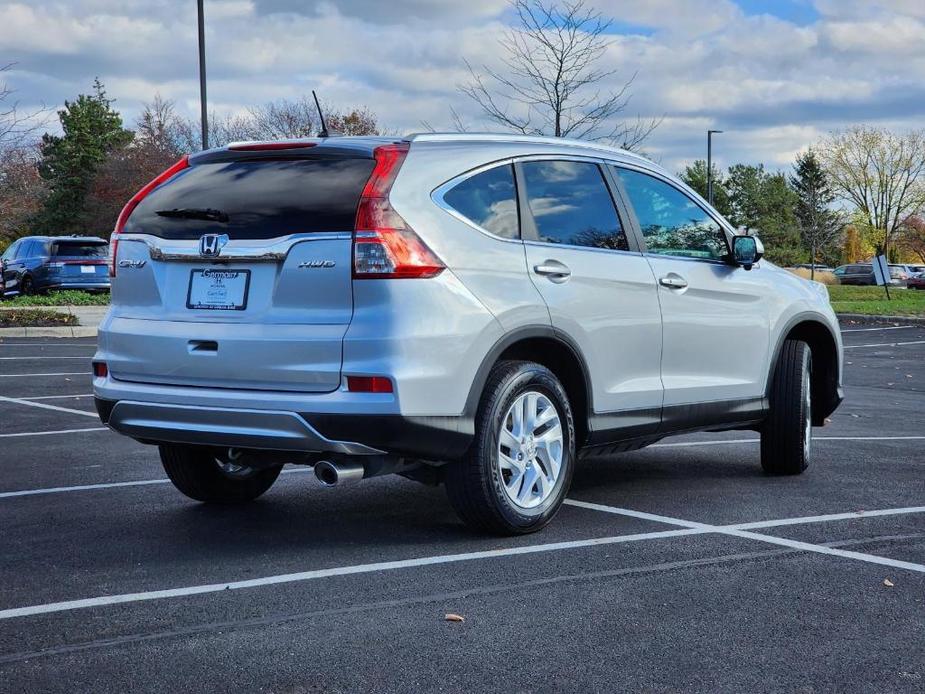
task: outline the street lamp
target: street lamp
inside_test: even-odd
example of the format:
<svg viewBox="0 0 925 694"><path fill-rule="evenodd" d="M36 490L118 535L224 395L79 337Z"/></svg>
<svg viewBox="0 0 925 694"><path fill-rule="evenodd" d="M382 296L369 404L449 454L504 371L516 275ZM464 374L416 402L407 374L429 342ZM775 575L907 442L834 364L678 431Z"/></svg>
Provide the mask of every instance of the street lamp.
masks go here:
<svg viewBox="0 0 925 694"><path fill-rule="evenodd" d="M204 0L197 0L198 24L199 71L200 85L201 119L201 134L202 150L208 149L208 130L207 107L206 78L205 49L204 22L204 13L203 4Z"/></svg>
<svg viewBox="0 0 925 694"><path fill-rule="evenodd" d="M708 130L708 140L707 163L707 195L708 201L712 206L713 202L713 192L712 169L712 138L713 134L719 134L724 131L718 130Z"/></svg>

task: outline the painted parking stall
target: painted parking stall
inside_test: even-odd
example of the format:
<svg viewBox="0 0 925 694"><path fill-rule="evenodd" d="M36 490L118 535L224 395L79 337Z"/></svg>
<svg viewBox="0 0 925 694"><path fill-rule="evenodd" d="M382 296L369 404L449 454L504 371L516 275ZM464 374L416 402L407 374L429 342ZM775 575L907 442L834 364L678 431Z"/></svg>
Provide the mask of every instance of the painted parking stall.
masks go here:
<svg viewBox="0 0 925 694"><path fill-rule="evenodd" d="M322 490L304 469L288 468L267 496L246 509L208 509L182 498L164 478L155 450L115 435L94 419L89 374L92 340L14 340L0 343L0 549L10 560L0 564L0 678L10 690L64 690L92 680L97 691L120 690L120 677L142 678L140 689L180 689L206 660L215 674L201 689L258 688L278 690L301 686L348 690L376 680L383 689L522 687L536 667L557 674L540 689L601 689L623 680L648 688L722 688L772 679L780 687L913 690L923 680L919 601L925 584L925 500L921 488L925 425L925 326L858 324L845 327L846 400L826 428L814 430L814 465L800 478L768 478L759 467L754 433L700 434L666 440L645 450L579 466L569 499L557 520L542 533L524 538L485 538L466 531L451 512L442 491L394 478L375 479L345 490ZM733 671L702 667L704 659L736 664ZM444 622L447 611L465 615L463 624ZM799 641L798 653L772 644ZM557 646L520 648L527 642ZM463 647L467 658L449 657Z"/></svg>

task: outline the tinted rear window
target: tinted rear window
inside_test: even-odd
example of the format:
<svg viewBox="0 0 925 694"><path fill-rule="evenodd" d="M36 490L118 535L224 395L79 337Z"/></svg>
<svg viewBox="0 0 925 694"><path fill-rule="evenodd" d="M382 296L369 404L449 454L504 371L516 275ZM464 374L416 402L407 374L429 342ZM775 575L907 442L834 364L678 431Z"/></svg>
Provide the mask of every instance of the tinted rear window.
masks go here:
<svg viewBox="0 0 925 694"><path fill-rule="evenodd" d="M68 257L106 258L108 255L108 244L96 244L65 242L57 242L51 246L51 255L55 256Z"/></svg>
<svg viewBox="0 0 925 694"><path fill-rule="evenodd" d="M518 215L513 170L512 165L502 165L474 175L464 180L445 194L444 201L463 216L490 232L505 238L517 238L519 233Z"/></svg>
<svg viewBox="0 0 925 694"><path fill-rule="evenodd" d="M200 164L187 169L148 195L132 213L125 228L125 233L144 233L170 239L195 239L206 233L225 233L231 238L267 239L292 234L353 230L357 203L374 165L373 159L301 160L237 161ZM188 218L198 214L209 217L205 219Z"/></svg>

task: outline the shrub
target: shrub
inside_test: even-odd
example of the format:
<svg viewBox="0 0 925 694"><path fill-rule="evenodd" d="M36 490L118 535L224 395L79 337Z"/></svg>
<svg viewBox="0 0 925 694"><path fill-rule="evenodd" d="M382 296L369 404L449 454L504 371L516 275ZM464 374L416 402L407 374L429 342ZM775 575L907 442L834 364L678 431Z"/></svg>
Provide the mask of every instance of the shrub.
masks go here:
<svg viewBox="0 0 925 694"><path fill-rule="evenodd" d="M0 327L30 327L65 326L78 325L77 317L70 314L40 309L26 308L24 309L6 309L0 310Z"/></svg>
<svg viewBox="0 0 925 694"><path fill-rule="evenodd" d="M813 279L816 281L826 285L838 285L838 280L833 272L816 270ZM798 276L807 280L811 279L811 270L807 268L788 268L789 271Z"/></svg>

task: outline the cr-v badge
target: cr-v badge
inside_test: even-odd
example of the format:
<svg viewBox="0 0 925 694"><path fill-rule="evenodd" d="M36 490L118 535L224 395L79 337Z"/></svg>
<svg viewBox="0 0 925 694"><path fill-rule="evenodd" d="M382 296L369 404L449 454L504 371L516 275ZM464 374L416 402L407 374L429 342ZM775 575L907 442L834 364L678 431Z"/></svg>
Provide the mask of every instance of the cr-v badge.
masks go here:
<svg viewBox="0 0 925 694"><path fill-rule="evenodd" d="M228 243L229 239L228 234L204 234L199 241L199 252L201 257L214 257L219 256L223 247Z"/></svg>
<svg viewBox="0 0 925 694"><path fill-rule="evenodd" d="M119 267L123 268L127 268L138 269L143 268L146 264L146 260L140 259L124 259L119 262Z"/></svg>

